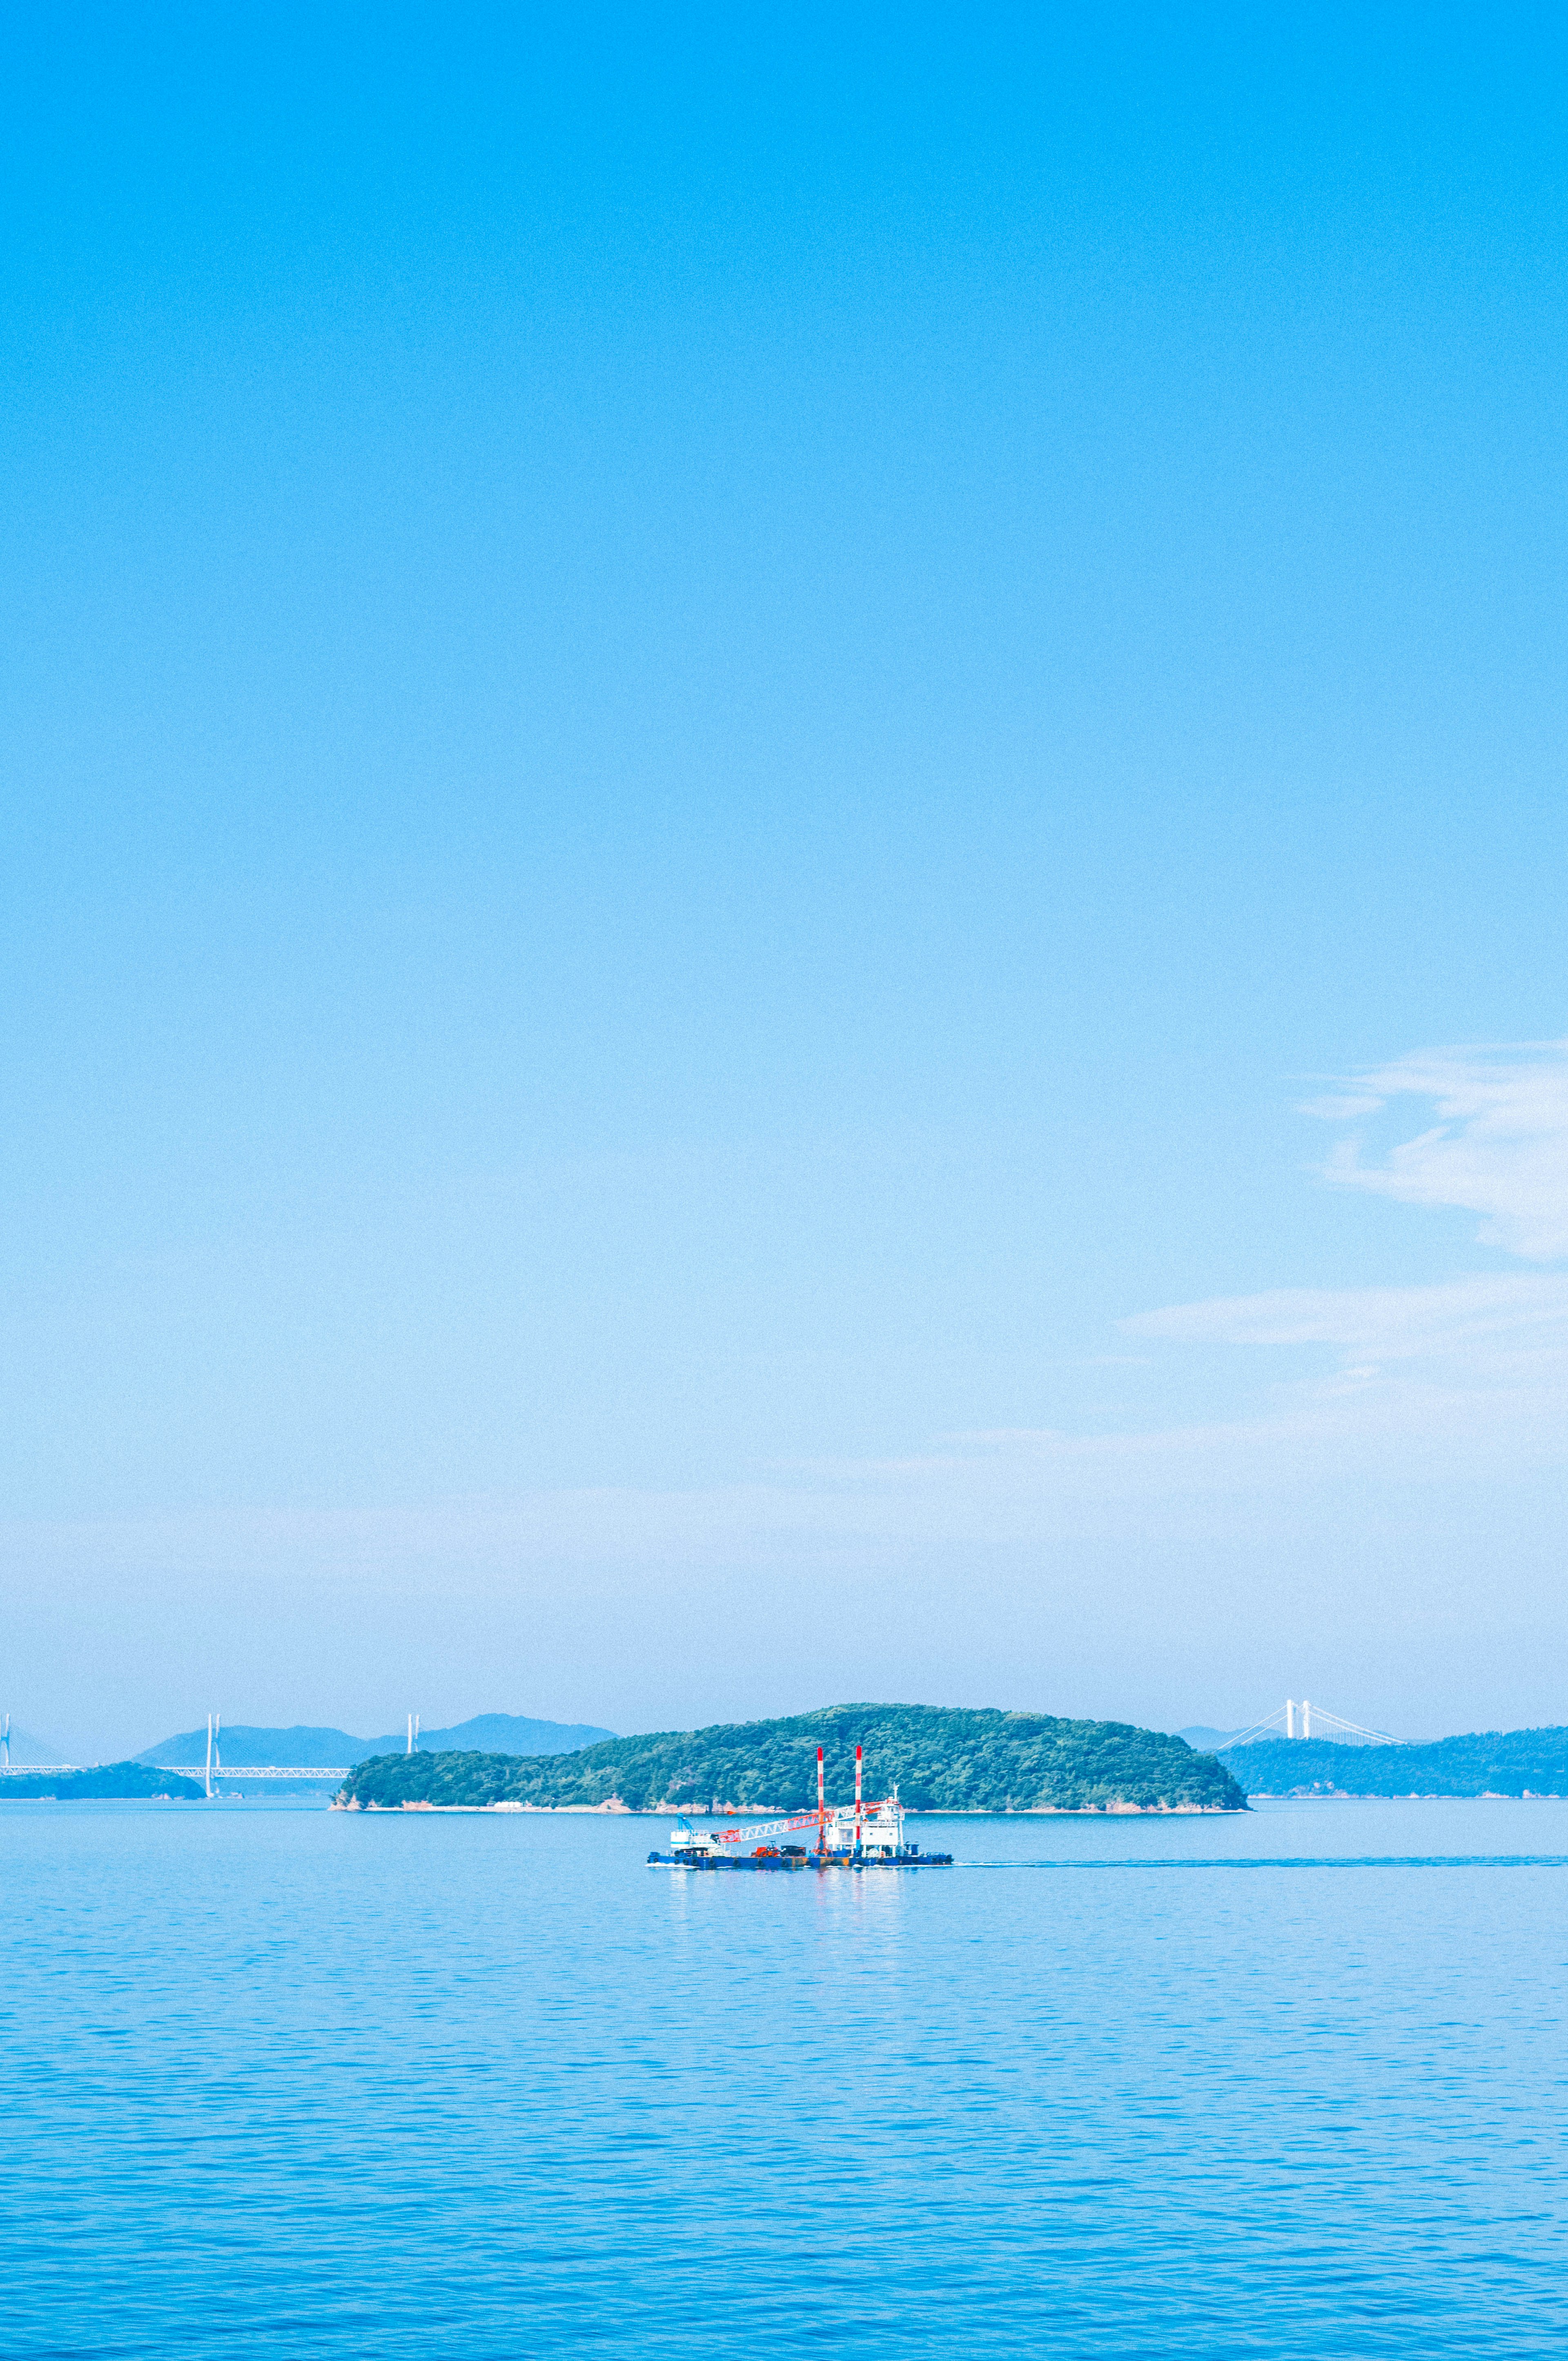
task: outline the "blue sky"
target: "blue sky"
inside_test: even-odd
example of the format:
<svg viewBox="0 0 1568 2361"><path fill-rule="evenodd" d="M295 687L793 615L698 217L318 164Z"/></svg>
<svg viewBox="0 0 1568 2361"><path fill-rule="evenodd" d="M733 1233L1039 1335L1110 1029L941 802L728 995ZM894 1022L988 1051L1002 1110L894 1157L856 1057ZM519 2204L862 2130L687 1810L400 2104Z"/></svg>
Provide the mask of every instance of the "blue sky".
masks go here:
<svg viewBox="0 0 1568 2361"><path fill-rule="evenodd" d="M361 12L83 12L13 29L6 138L3 981L4 1682L17 1720L105 1752L200 1719L444 1723L490 1708L640 1728L885 1695L1226 1724L1294 1692L1401 1732L1568 1718L1560 1685L1568 1167L1563 950L1563 27L1549 10L1171 10Z"/></svg>

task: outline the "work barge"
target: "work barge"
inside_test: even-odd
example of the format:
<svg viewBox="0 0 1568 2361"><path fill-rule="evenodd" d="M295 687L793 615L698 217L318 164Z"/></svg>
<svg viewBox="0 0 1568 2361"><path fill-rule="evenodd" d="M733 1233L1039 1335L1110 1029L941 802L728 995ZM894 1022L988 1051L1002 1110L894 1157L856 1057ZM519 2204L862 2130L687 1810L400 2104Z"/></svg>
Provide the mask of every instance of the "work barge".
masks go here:
<svg viewBox="0 0 1568 2361"><path fill-rule="evenodd" d="M855 1798L852 1806L828 1806L825 1796L824 1750L817 1752L817 1809L766 1821L699 1832L683 1816L674 1821L668 1852L651 1851L648 1866L695 1871L773 1872L920 1869L952 1866L952 1854L926 1852L904 1840L904 1812L895 1785L888 1797L869 1802L862 1795L862 1748L855 1748ZM815 1830L815 1845L779 1841L782 1838Z"/></svg>

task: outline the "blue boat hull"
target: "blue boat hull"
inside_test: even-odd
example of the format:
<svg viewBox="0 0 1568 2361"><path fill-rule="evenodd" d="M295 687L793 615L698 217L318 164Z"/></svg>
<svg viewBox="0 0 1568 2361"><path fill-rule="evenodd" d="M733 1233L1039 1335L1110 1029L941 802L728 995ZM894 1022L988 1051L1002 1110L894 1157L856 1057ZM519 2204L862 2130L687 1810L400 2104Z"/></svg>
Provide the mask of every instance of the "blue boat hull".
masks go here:
<svg viewBox="0 0 1568 2361"><path fill-rule="evenodd" d="M785 1872L841 1870L861 1871L912 1870L953 1865L953 1857L945 1853L860 1858L850 1855L816 1855L787 1857L776 1854L726 1856L705 1854L663 1854L654 1851L648 1855L648 1865L707 1872Z"/></svg>

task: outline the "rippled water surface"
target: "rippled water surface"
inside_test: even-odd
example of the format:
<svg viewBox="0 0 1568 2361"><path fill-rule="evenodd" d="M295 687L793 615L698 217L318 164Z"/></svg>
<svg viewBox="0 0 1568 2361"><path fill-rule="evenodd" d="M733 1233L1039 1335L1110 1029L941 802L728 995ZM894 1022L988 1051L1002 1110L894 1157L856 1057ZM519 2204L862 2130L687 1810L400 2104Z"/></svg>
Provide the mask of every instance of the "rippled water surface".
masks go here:
<svg viewBox="0 0 1568 2361"><path fill-rule="evenodd" d="M1283 1806L1234 1819L923 1821L920 1841L950 1844L961 1866L918 1876L689 1877L642 1866L661 1822L525 1817L361 1816L268 1806L0 1806L5 1971L0 2001L6 2361L103 2356L474 2361L584 2355L1506 2356L1546 2353L1567 2334L1563 2003L1568 1805Z"/></svg>

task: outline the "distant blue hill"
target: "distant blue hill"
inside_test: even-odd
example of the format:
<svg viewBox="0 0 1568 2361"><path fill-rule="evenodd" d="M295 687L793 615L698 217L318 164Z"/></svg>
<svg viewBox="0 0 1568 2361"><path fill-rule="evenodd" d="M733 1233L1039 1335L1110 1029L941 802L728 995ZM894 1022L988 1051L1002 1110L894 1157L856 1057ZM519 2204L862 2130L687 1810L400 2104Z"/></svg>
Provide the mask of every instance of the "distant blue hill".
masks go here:
<svg viewBox="0 0 1568 2361"><path fill-rule="evenodd" d="M158 1799L167 1801L199 1800L203 1793L203 1785L165 1767L125 1762L86 1769L16 1772L0 1780L0 1802L27 1800Z"/></svg>
<svg viewBox="0 0 1568 2361"><path fill-rule="evenodd" d="M1222 1759L1249 1795L1349 1795L1369 1797L1568 1795L1568 1726L1549 1726L1511 1731L1470 1733L1420 1744L1354 1745L1317 1740L1269 1740L1232 1748Z"/></svg>
<svg viewBox="0 0 1568 2361"><path fill-rule="evenodd" d="M521 1756L536 1756L572 1752L616 1734L593 1725L567 1725L501 1714L487 1714L446 1729L420 1731L419 1751L477 1751ZM356 1761L376 1754L406 1751L406 1730L372 1741L356 1741L358 1752L344 1760Z"/></svg>
<svg viewBox="0 0 1568 2361"><path fill-rule="evenodd" d="M280 1730L237 1724L222 1729L220 1749L225 1769L266 1764L296 1767L328 1767L353 1763L373 1750L363 1741L336 1729L301 1727ZM193 1765L204 1762L208 1734L203 1728L169 1737L134 1758L137 1762L162 1765Z"/></svg>
<svg viewBox="0 0 1568 2361"><path fill-rule="evenodd" d="M219 1746L225 1773L266 1765L302 1768L348 1766L379 1754L404 1752L406 1730L369 1741L332 1727L294 1726L285 1729L225 1723ZM500 1714L488 1714L450 1729L421 1731L420 1751L477 1751L521 1757L570 1752L615 1735L598 1726L563 1724ZM204 1762L208 1736L204 1727L168 1738L133 1758L139 1763L161 1765L195 1764Z"/></svg>

